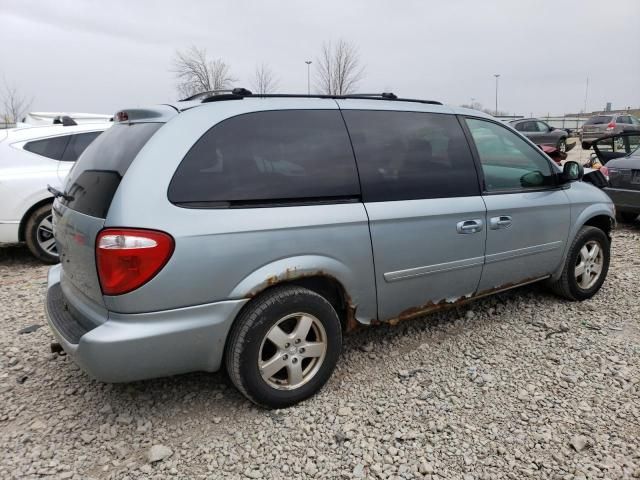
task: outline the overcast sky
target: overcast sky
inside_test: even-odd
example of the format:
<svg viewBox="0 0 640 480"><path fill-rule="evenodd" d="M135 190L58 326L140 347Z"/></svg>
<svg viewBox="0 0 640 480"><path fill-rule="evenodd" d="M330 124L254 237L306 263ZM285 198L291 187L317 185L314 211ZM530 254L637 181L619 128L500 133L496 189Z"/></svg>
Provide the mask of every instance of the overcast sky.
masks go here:
<svg viewBox="0 0 640 480"><path fill-rule="evenodd" d="M457 105L475 100L492 109L495 101L495 73L500 73L499 109L518 114L546 115L580 111L584 105L586 80L589 76L587 111L602 109L608 100L615 108L640 107L640 0L615 1L589 0L488 0L374 1L370 0L260 1L160 1L0 0L0 76L34 99L31 110L112 113L120 108L168 102L176 99L175 81L169 67L175 51L193 45L206 48L212 57L218 57L230 64L238 86L250 86L255 65L265 61L278 75L281 92L306 92L306 59L315 61L323 42L342 38L357 45L367 72L358 89L363 92L393 91L400 96L433 99Z"/></svg>

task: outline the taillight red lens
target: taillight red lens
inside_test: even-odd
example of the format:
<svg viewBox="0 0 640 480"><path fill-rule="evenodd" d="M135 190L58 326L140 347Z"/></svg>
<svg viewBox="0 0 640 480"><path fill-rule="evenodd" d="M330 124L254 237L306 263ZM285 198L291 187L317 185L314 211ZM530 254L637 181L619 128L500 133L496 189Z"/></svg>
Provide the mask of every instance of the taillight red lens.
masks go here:
<svg viewBox="0 0 640 480"><path fill-rule="evenodd" d="M606 130L611 130L615 129L616 125L617 124L613 121L612 121L607 125Z"/></svg>
<svg viewBox="0 0 640 480"><path fill-rule="evenodd" d="M124 228L108 228L100 232L96 240L96 262L99 279L103 294L108 295L120 295L135 290L153 278L164 266L172 255L174 248L174 241L171 236L163 232L151 230Z"/></svg>
<svg viewBox="0 0 640 480"><path fill-rule="evenodd" d="M601 166L599 170L601 173L607 177L609 177L609 171L608 167L604 166Z"/></svg>

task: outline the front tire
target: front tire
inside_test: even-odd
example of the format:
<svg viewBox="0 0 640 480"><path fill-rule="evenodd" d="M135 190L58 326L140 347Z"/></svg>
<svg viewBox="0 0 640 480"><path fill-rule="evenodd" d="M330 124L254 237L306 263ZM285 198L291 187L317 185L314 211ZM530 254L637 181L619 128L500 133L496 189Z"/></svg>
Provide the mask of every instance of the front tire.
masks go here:
<svg viewBox="0 0 640 480"><path fill-rule="evenodd" d="M283 286L275 288L256 298L243 310L233 326L228 338L225 355L226 368L230 378L238 390L254 403L269 408L284 408L295 404L311 396L320 390L331 376L340 354L342 339L341 323L334 308L325 298L310 290L299 287Z"/></svg>
<svg viewBox="0 0 640 480"><path fill-rule="evenodd" d="M601 287L606 277L610 261L610 241L604 231L595 227L585 226L580 229L571 246L560 278L549 285L559 295L570 300L579 301L588 299L595 295Z"/></svg>
<svg viewBox="0 0 640 480"><path fill-rule="evenodd" d="M34 256L46 264L53 264L58 263L59 259L57 248L53 234L52 215L52 204L47 204L38 208L32 213L27 222L25 230L25 238L27 246Z"/></svg>

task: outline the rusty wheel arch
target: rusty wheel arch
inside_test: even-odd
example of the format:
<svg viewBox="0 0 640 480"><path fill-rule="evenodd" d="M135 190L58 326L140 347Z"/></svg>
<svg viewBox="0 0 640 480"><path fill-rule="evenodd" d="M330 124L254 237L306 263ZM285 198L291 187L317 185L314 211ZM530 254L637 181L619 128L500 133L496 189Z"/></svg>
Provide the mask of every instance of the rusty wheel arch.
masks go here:
<svg viewBox="0 0 640 480"><path fill-rule="evenodd" d="M320 295L332 304L338 315L344 331L349 332L354 330L360 325L355 316L356 307L353 303L343 284L333 276L323 272L309 273L294 275L288 270L285 278L273 277L268 278L265 286L257 291L253 291L245 297L252 300L261 296L275 287L284 286L296 286L308 289Z"/></svg>

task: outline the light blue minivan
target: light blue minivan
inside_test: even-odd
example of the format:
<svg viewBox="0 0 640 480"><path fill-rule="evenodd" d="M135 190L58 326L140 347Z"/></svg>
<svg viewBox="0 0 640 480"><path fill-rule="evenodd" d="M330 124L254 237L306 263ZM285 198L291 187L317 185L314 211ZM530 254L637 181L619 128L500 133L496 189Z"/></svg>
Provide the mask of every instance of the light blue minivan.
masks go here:
<svg viewBox="0 0 640 480"><path fill-rule="evenodd" d="M341 96L255 95L243 88L227 92L214 92L173 104L117 112L114 126L95 140L79 159L53 206L54 228L61 263L50 270L46 307L49 324L65 351L91 376L107 382L122 382L194 371L216 371L224 364L235 386L254 403L273 408L289 406L316 393L331 375L340 354L343 333L362 325L403 320L520 285L545 280L561 295L572 300L587 300L599 290L607 274L615 211L606 193L590 184L577 162L567 162L562 171L542 151L515 130L485 114L432 101L401 99L392 94Z"/></svg>

